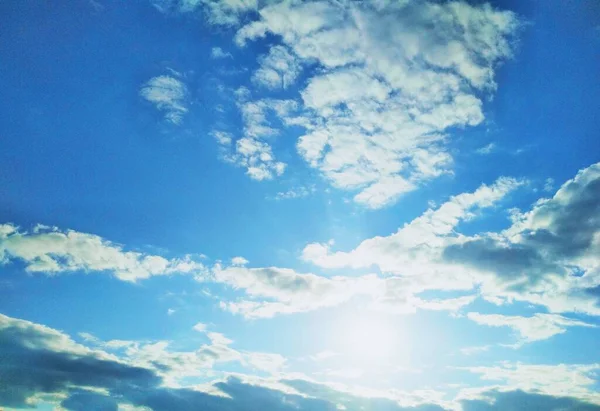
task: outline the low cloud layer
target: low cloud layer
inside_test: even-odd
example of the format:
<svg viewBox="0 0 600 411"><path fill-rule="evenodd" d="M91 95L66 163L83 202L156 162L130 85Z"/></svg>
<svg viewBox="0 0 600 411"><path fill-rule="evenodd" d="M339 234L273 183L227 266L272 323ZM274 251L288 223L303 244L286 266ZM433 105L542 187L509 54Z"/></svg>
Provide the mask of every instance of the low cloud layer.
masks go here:
<svg viewBox="0 0 600 411"><path fill-rule="evenodd" d="M262 409L281 411L331 411L335 410L383 409L397 411L441 411L449 408L426 402L405 406L400 402L411 401L409 397L395 400L388 398L364 397L304 379L284 379L270 382L261 378L230 377L207 386L169 387L161 375L166 370L179 371L173 364L183 365L187 360L166 364L149 360L145 366L135 365L136 357L118 355L99 348L89 348L74 341L68 335L39 324L0 315L0 352L9 353L0 364L0 405L16 409L29 408L41 400L53 402L68 410L79 411L92 409L101 410L139 409L159 411L188 411L201 409L207 411L248 411ZM538 389L560 391L567 388L556 383L566 382L565 375L573 378L574 394L578 394L585 399L519 391L484 390L477 394L464 392L474 398L459 399L464 410L526 409L519 400L529 399L529 404L544 404L546 409L595 410L600 408L587 400L598 401L584 388L594 382L586 376L594 367L547 367L553 377L545 377L541 380L531 372L543 371L544 367L520 366L516 368L474 368L470 372L483 374L484 379L508 379L512 382L525 378L533 378L528 385ZM96 343L114 351L119 349L116 342Z"/></svg>

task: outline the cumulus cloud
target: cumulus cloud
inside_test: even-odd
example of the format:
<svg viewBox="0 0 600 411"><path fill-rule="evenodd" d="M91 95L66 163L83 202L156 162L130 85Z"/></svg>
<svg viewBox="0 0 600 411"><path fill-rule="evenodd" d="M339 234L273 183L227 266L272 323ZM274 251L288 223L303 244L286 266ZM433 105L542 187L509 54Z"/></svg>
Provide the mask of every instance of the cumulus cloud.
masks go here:
<svg viewBox="0 0 600 411"><path fill-rule="evenodd" d="M535 393L530 393L518 389L511 391L491 390L487 391L482 394L482 399L475 399L462 401L462 411L500 411L509 409L515 411L543 410L564 411L596 411L600 410L600 405L593 404L577 398L563 396L559 397Z"/></svg>
<svg viewBox="0 0 600 411"><path fill-rule="evenodd" d="M289 269L275 267L265 268L226 267L216 266L213 270L213 279L244 291L251 298L220 303L222 308L249 318L271 317L278 314L287 314L340 305L358 296L368 297L370 309L400 314L414 313L418 309L456 311L473 302L476 297L472 293L458 297L441 299L418 297L421 292L429 290L472 290L476 281L471 276L455 269L449 269L444 262L436 263L434 256L440 260L446 243L453 240L455 228L460 222L474 217L477 211L495 204L512 191L522 185L523 181L507 178L501 178L491 186L483 185L474 192L457 195L435 210L430 210L389 237L378 237L364 242L351 252L330 252L330 244L310 244L303 249L302 258L324 268L340 268L348 266L355 268L367 268L375 264L391 276L366 275L358 277L325 277L312 274L301 274Z"/></svg>
<svg viewBox="0 0 600 411"><path fill-rule="evenodd" d="M259 85L263 86L270 89L276 89L280 88L284 89L294 83L300 72L300 66L296 60L296 57L289 52L284 46L273 46L267 55L263 57L259 61L260 67L253 75L253 81Z"/></svg>
<svg viewBox="0 0 600 411"><path fill-rule="evenodd" d="M199 405L206 411L253 411L259 409L279 411L332 411L338 409L335 397L311 397L294 388L287 380L269 380L241 375L228 377L210 383L208 387L171 385L165 375L174 372L179 376L192 375L186 371L207 366L197 361L196 357L212 352L212 358L221 358L216 347L220 344L213 342L200 348L201 353L178 353L165 350L165 344L130 342L122 341L117 344L95 340L99 348L91 349L75 342L66 334L45 326L18 319L0 315L0 352L9 353L0 364L0 407L30 408L42 399L69 410L124 410L187 411L197 410ZM284 364L282 357L265 353L243 353L244 361L253 367L270 372L278 371ZM356 408L361 402L360 397L356 396ZM406 409L400 406L391 409L401 411Z"/></svg>
<svg viewBox="0 0 600 411"><path fill-rule="evenodd" d="M187 89L184 83L180 80L172 76L166 75L160 75L151 79L140 88L140 95L146 100L155 105L157 109L164 113L165 120L173 124L178 125L182 122L184 115L188 112L188 108L186 107Z"/></svg>
<svg viewBox="0 0 600 411"><path fill-rule="evenodd" d="M11 224L0 224L0 264L6 264L12 261L19 261L25 264L26 272L41 272L49 274L58 274L68 272L81 272L106 271L111 273L120 280L133 282L158 275L165 275L177 273L200 273L204 271L202 263L193 260L188 256L181 259L173 259L169 260L160 256L147 254L135 251L125 251L122 246L113 243L93 234L83 233L72 230L61 231L56 228L39 226L30 232L22 231L17 227Z"/></svg>
<svg viewBox="0 0 600 411"><path fill-rule="evenodd" d="M68 336L50 328L26 321L11 318L0 314L0 351L11 355L4 356L0 366L0 405L12 407L27 407L28 399L39 393L67 392L70 386L88 386L109 389L114 388L118 384L128 385L132 387L146 387L158 384L160 380L153 372L147 369L127 365L114 357L103 352L93 350L76 343ZM23 364L29 364L28 369L23 369Z"/></svg>
<svg viewBox="0 0 600 411"><path fill-rule="evenodd" d="M471 218L476 210L493 204L522 183L512 179L501 179L492 186L483 186L475 192L457 195L436 210L430 210L389 236L367 239L352 251L332 251L330 245L313 243L306 246L302 254L304 259L325 268L366 268L374 265L387 273L400 274L424 290L456 289L471 290L477 287L483 297L496 304L507 303L515 300L546 306L552 313L581 312L595 315L600 314L597 289L600 285L600 188L600 163L582 170L572 179L564 183L552 198L538 200L527 213L513 213L511 226L505 230L466 236L455 230L459 222Z"/></svg>
<svg viewBox="0 0 600 411"><path fill-rule="evenodd" d="M501 178L491 185L483 185L473 192L456 195L436 209L429 209L424 214L407 224L392 235L384 237L377 237L363 241L360 245L350 252L332 252L328 244L313 243L306 246L301 254L303 259L324 268L339 268L343 267L364 268L374 265L378 265L382 271L393 273L404 273L405 275L420 274L426 275L430 267L421 265L430 257L430 253L443 246L449 237L454 236L454 229L460 222L473 218L478 211L492 206L518 187L522 185L523 181L510 178Z"/></svg>
<svg viewBox="0 0 600 411"><path fill-rule="evenodd" d="M447 149L450 129L479 125L483 120L482 98L495 90L494 73L496 65L511 56L511 41L519 25L516 16L510 12L497 10L488 5L472 6L464 2L342 2L312 1L308 2L272 2L258 9L258 19L240 28L236 36L237 45L243 46L250 41L272 35L278 43L270 51L278 50L281 71L265 63L272 59L269 53L254 76L269 87L285 85L287 80L280 75L284 67L288 76L295 76L297 63L312 65L305 87L300 89L303 125L307 131L297 141L298 152L310 166L316 168L337 188L358 191L353 200L370 208L379 208L396 200L400 195L417 187L425 181L450 171L452 158Z"/></svg>
<svg viewBox="0 0 600 411"><path fill-rule="evenodd" d="M482 290L493 302L495 295L509 301L514 299L547 306L553 312L579 311L599 315L598 296L594 291L600 284L600 213L600 163L582 170L572 179L564 183L552 198L539 200L528 212L514 215L512 226L500 233L483 235L448 247L444 251L444 258L481 274L492 274L494 279L482 284Z"/></svg>
<svg viewBox="0 0 600 411"><path fill-rule="evenodd" d="M311 311L323 308L338 306L360 296L369 298L369 309L401 314L413 313L418 309L455 311L472 302L475 296L468 296L446 299L422 299L415 295L422 290L400 277L391 277L383 278L374 274L357 277L336 276L332 277L323 277L311 273L303 274L290 269L276 267L252 268L235 266L225 267L217 265L212 271L214 281L228 285L236 289L243 290L247 298L236 301L220 301L221 308L248 318L269 318L279 314L288 314Z"/></svg>
<svg viewBox="0 0 600 411"><path fill-rule="evenodd" d="M259 409L278 411L322 411L370 409L384 409L392 411L438 411L457 408L457 403L470 410L523 409L518 399L531 399L527 404L544 404L543 409L598 410L599 397L590 388L595 382L593 375L599 368L598 364L582 365L541 365L507 364L491 367L471 367L464 370L481 376L482 380L504 383L496 386L461 390L454 401L444 400L444 393L432 390L411 391L371 389L319 383L306 379L277 377L286 360L275 354L231 351L238 353L235 360L276 375L267 379L225 372L225 378L199 385L181 386L168 379L169 373L181 376L196 375L215 361L230 358L217 348L229 345L213 339L195 352L178 352L169 350L165 342L148 343L116 340L104 342L92 337L94 349L75 342L67 334L39 324L0 315L0 352L9 353L0 364L0 406L14 408L30 408L41 400L68 410L73 410L182 411L197 410L200 403L205 411L253 411ZM208 360L208 364L197 361L204 355Z"/></svg>
<svg viewBox="0 0 600 411"><path fill-rule="evenodd" d="M239 256L235 257L234 256L231 260L231 264L234 265L239 266L243 266L247 264L248 264L248 260L243 257Z"/></svg>
<svg viewBox="0 0 600 411"><path fill-rule="evenodd" d="M309 311L324 307L334 306L346 301L363 290L367 290L371 284L372 277L365 277L357 279L352 279L344 277L326 278L312 274L300 274L290 269L273 267L267 268L250 268L234 266L228 267L216 266L213 270L214 280L244 291L250 297L262 298L260 301L248 300L237 302L221 303L222 307L236 313L242 314L248 317L271 317L276 314Z"/></svg>
<svg viewBox="0 0 600 411"><path fill-rule="evenodd" d="M475 312L470 312L466 316L476 323L493 327L510 327L518 333L521 339L520 343L525 343L548 339L555 335L564 333L567 327L595 327L595 325L555 314L549 314L537 313L530 317L516 316L511 316L496 314L482 314Z"/></svg>
<svg viewBox="0 0 600 411"><path fill-rule="evenodd" d="M497 366L485 366L464 368L469 372L478 374L483 381L503 382L503 386L495 387L501 391L515 391L520 390L555 397L573 397L589 403L589 409L597 409L600 405L600 395L590 389L596 382L595 373L600 368L598 364L568 364L547 365L512 363L507 362ZM458 395L468 398L475 394L479 396L484 390L474 388L466 389ZM591 404L596 404L593 408Z"/></svg>

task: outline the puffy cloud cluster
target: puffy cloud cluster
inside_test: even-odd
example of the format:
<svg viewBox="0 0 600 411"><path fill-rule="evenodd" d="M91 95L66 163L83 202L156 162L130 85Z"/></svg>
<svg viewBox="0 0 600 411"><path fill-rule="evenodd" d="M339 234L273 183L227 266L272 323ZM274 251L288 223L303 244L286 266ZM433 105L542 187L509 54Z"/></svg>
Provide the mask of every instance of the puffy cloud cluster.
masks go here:
<svg viewBox="0 0 600 411"><path fill-rule="evenodd" d="M296 144L299 154L338 188L358 191L353 200L370 208L379 208L394 201L403 193L412 190L424 181L450 171L452 159L446 147L449 129L478 125L484 120L481 97L495 90L494 71L497 64L511 56L511 40L519 26L516 16L511 12L495 10L488 5L472 6L464 2L310 1L270 2L258 7L258 19L240 28L235 36L238 46L272 34L279 44L274 44L253 76L258 83L271 87L285 87L296 78L299 63L310 67L305 86L300 86L301 113L294 113L293 120L307 129Z"/></svg>
<svg viewBox="0 0 600 411"><path fill-rule="evenodd" d="M224 160L246 169L248 176L255 180L267 180L283 174L287 165L275 158L270 141L278 135L279 131L271 126L267 118L268 112L285 113L295 108L295 102L283 100L251 100L249 90L245 88L239 88L236 93L237 105L242 114L244 126L243 137L234 141L232 134L224 131L213 131L213 134L223 151Z"/></svg>
<svg viewBox="0 0 600 411"><path fill-rule="evenodd" d="M200 273L204 271L202 263L193 260L188 256L181 259L173 259L169 260L161 256L147 254L135 251L125 251L122 246L110 242L96 235L69 230L63 231L53 227L37 226L31 232L23 231L11 224L1 224L0 229L0 264L7 264L12 261L24 262L26 271L31 272L42 272L52 274L58 274L66 272L73 272L108 271L120 280L133 282L158 275L165 275L177 273Z"/></svg>

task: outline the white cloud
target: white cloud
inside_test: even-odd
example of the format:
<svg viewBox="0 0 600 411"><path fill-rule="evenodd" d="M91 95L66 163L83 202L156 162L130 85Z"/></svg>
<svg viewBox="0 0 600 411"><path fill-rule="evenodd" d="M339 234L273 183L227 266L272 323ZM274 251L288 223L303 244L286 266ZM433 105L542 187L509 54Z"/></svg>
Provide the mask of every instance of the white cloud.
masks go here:
<svg viewBox="0 0 600 411"><path fill-rule="evenodd" d="M496 144L494 143L490 143L478 149L475 151L479 154L486 155L492 153L496 148Z"/></svg>
<svg viewBox="0 0 600 411"><path fill-rule="evenodd" d="M110 355L130 365L153 370L164 379L164 385L172 387L179 387L182 379L189 377L208 376L212 368L218 363L235 362L244 362L242 353L228 346L232 341L218 333L206 333L211 343L201 345L198 349L187 351L177 351L172 349L172 342L163 340L155 341L138 341L116 340L103 341L97 338L87 342L102 350L111 353Z"/></svg>
<svg viewBox="0 0 600 411"><path fill-rule="evenodd" d="M496 314L482 314L475 312L470 312L466 316L476 323L493 327L509 327L516 331L522 339L519 343L525 343L543 340L550 338L555 335L565 333L567 327L595 327L594 325L581 321L569 318L556 314L551 314L537 313L530 317L516 316L511 316Z"/></svg>
<svg viewBox="0 0 600 411"><path fill-rule="evenodd" d="M231 260L231 264L235 266L243 266L247 264L248 264L248 260L240 256L236 256L238 257L233 257Z"/></svg>
<svg viewBox="0 0 600 411"><path fill-rule="evenodd" d="M310 186L300 186L292 188L286 191L279 192L272 198L277 201L301 198L307 197L316 191L314 184Z"/></svg>
<svg viewBox="0 0 600 411"><path fill-rule="evenodd" d="M300 72L301 68L295 57L284 46L272 46L267 55L259 59L260 67L253 75L253 81L259 85L263 86L270 89L284 89L294 83Z"/></svg>
<svg viewBox="0 0 600 411"><path fill-rule="evenodd" d="M450 171L452 159L446 148L447 129L478 125L484 120L481 97L495 90L494 66L511 56L511 39L519 25L514 13L495 10L488 5L472 6L462 2L273 2L259 9L259 19L240 28L235 37L241 47L249 41L272 34L292 52L294 62L316 66L301 93L305 133L297 142L298 151L311 167L317 168L336 188L359 191L353 200L370 208L377 208L387 205L425 181ZM254 74L263 84L278 85L284 82L278 71L261 68Z"/></svg>
<svg viewBox="0 0 600 411"><path fill-rule="evenodd" d="M337 383L318 383L299 373L283 373L288 363L284 357L277 354L236 350L230 346L231 341L221 334L209 335L210 342L190 351L174 351L169 341L127 341L121 340L103 341L88 334L86 342L89 346L74 342L67 334L42 325L0 315L0 329L3 333L2 347L14 352L18 357L8 356L2 364L3 377L17 375L21 378L4 378L8 390L3 391L10 402L20 408L30 407L40 400L58 404L74 392L81 390L103 396L110 394L115 405L124 410L142 410L141 405L177 408L199 400L213 402L218 409L227 409L242 404L246 407L253 393L268 394L262 398L276 398L266 404L289 406L304 410L313 408L315 398L324 406L332 409L337 405L339 409L366 409L411 407L433 409L435 403L445 409L461 409L460 402L476 399L492 402L495 393L524 392L549 395L541 404L555 404L559 407L573 402L551 397L569 397L600 405L600 396L594 389L597 382L596 374L600 369L600 364L578 364L536 365L506 362L493 366L462 367L458 369L480 376L480 380L498 383L497 385L462 389L453 400L448 400L448 393L428 388L405 392L396 388L382 389ZM232 362L269 373L267 378L227 372L219 373L221 377L213 381L216 364ZM37 372L21 376L19 358L26 358L28 363ZM231 397L229 388L241 388L260 387L247 396L242 394ZM202 378L205 382L195 385L185 384L188 377ZM329 375L343 374L343 370L327 369L323 372ZM287 401L308 398L309 402L302 405ZM359 374L359 370L345 368L351 376ZM229 401L240 396L238 404ZM534 409L555 409L548 406Z"/></svg>
<svg viewBox="0 0 600 411"><path fill-rule="evenodd" d="M597 216L600 212L600 163L579 171L575 178L565 182L552 199L539 199L527 213L512 212L513 225L502 231L466 236L456 230L458 223L472 217L475 210L492 205L524 182L504 178L499 180L492 186L483 186L475 192L457 195L436 210L429 210L390 236L367 239L353 250L332 252L330 245L313 243L306 246L302 254L303 259L325 268L366 268L376 265L384 272L403 276L415 290L472 290L476 288L484 298L496 304L509 303L516 300L544 306L553 313L582 312L594 315L600 314L600 306L597 295L590 291L600 285L600 225Z"/></svg>
<svg viewBox="0 0 600 411"><path fill-rule="evenodd" d="M276 314L309 311L319 308L337 305L360 293L366 292L373 287L373 276L366 276L355 279L343 277L326 278L311 274L301 274L289 269L273 267L266 268L226 267L215 266L213 270L214 280L244 291L250 297L264 299L260 301L245 301L230 303L222 303L222 307L249 317L270 317Z"/></svg>
<svg viewBox="0 0 600 411"><path fill-rule="evenodd" d="M230 146L233 140L233 138L231 134L227 132L215 130L211 133L220 146L226 147Z"/></svg>
<svg viewBox="0 0 600 411"><path fill-rule="evenodd" d="M552 192L554 188L554 179L550 178L547 178L545 181L543 188L544 191L547 192Z"/></svg>
<svg viewBox="0 0 600 411"><path fill-rule="evenodd" d="M286 168L286 164L282 162L275 162L271 147L267 144L259 140L245 137L236 141L236 162L241 165L247 168L247 173L249 177L255 180L263 180L272 179L273 177L282 175Z"/></svg>
<svg viewBox="0 0 600 411"><path fill-rule="evenodd" d="M244 291L246 298L238 301L220 301L221 308L248 318L269 318L277 315L311 311L340 305L360 296L368 298L368 309L400 314L414 313L418 309L455 311L474 301L474 296L465 296L456 298L424 300L415 295L421 291L419 286L401 277L389 277L383 278L372 274L358 277L325 277L312 274L298 273L290 269L274 267L260 268L251 268L234 266L224 267L218 265L213 268L213 280Z"/></svg>
<svg viewBox="0 0 600 411"><path fill-rule="evenodd" d="M154 370L166 380L167 385L177 387L182 379L187 377L208 376L211 369L218 363L237 362L244 366L273 374L281 371L288 360L280 354L264 352L248 351L239 351L229 346L234 342L222 333L207 330L208 326L203 323L197 323L193 329L206 335L210 342L202 345L197 349L188 351L176 351L171 349L172 341L137 341L115 340L103 341L90 334L79 333L86 342L101 349L93 351L73 343L61 336L62 341L78 347L86 352L92 352L99 353L107 358L118 358L132 365Z"/></svg>
<svg viewBox="0 0 600 411"><path fill-rule="evenodd" d="M239 23L240 15L249 11L256 9L258 4L258 0L184 0L188 2L201 3L204 11L207 15L208 21L213 24L227 26L235 25Z"/></svg>
<svg viewBox="0 0 600 411"><path fill-rule="evenodd" d="M184 115L189 111L186 106L187 88L183 82L174 77L166 75L163 75L151 78L148 82L144 84L140 90L140 94L143 98L152 103L161 111L165 113L165 119L169 122L177 125L181 123Z"/></svg>
<svg viewBox="0 0 600 411"><path fill-rule="evenodd" d="M427 261L433 262L432 254L446 243L448 237L454 237L454 229L462 221L472 218L477 210L492 206L518 187L522 185L522 181L509 178L500 178L492 186L482 185L472 193L463 193L455 196L435 210L429 209L424 214L402 227L394 234L384 237L377 237L363 241L360 245L350 252L330 252L330 245L317 243L307 244L302 253L303 259L321 267L330 268L339 268L343 267L364 268L376 265L384 272L401 273L408 275L424 273L431 270L431 265ZM410 269L416 269L416 273L409 273Z"/></svg>
<svg viewBox="0 0 600 411"><path fill-rule="evenodd" d="M485 298L497 303L518 300L546 306L551 312L584 312L590 314L600 314L600 305L597 297L590 290L600 285L600 221L597 217L600 212L600 163L582 170L572 179L564 183L552 198L538 200L529 212L513 214L513 225L503 232L471 238L461 244L452 245L444 251L444 259L474 272L483 279L481 290Z"/></svg>
<svg viewBox="0 0 600 411"><path fill-rule="evenodd" d="M215 59L219 59L232 58L232 57L231 53L227 52L225 52L222 48L218 47L213 47L211 50L211 58Z"/></svg>
<svg viewBox="0 0 600 411"><path fill-rule="evenodd" d="M110 242L96 235L78 232L73 230L61 231L55 228L38 228L33 232L20 231L16 226L9 224L2 224L0 228L0 263L6 264L13 260L18 260L24 262L26 271L31 272L41 272L52 274L81 271L85 272L96 271L108 271L121 280L134 282L157 275L165 275L177 273L201 273L205 270L202 263L194 261L189 257L168 260L161 256L151 255L133 251L125 251L122 246Z"/></svg>
<svg viewBox="0 0 600 411"><path fill-rule="evenodd" d="M594 375L600 368L600 364L578 364L536 365L506 362L499 366L469 367L465 369L480 376L481 380L492 381L499 381L505 384L499 388L506 391L511 390L520 390L555 396L563 396L574 397L592 402L600 405L600 395L590 389L596 382ZM459 393L458 400L461 396L465 396L474 389L467 389ZM475 389L476 392L482 389Z"/></svg>
<svg viewBox="0 0 600 411"><path fill-rule="evenodd" d="M193 327L194 330L199 332L203 333L207 331L207 325L203 323L200 322L196 324Z"/></svg>
<svg viewBox="0 0 600 411"><path fill-rule="evenodd" d="M271 373L276 373L280 371L285 366L287 359L281 355L272 353L249 352L245 356L245 361L250 365L255 368L259 370L264 371Z"/></svg>
<svg viewBox="0 0 600 411"><path fill-rule="evenodd" d="M191 13L201 11L205 16L206 20L212 24L223 26L233 26L238 24L241 15L256 8L259 0L152 0L153 5L160 11L164 13Z"/></svg>
<svg viewBox="0 0 600 411"><path fill-rule="evenodd" d="M233 136L229 133L221 131L212 131L213 135L222 148L224 160L246 169L249 177L255 180L269 180L282 175L286 168L286 164L275 159L271 145L268 141L272 140L278 134L278 130L272 128L267 118L267 113L271 111L278 112L287 112L293 109L294 104L290 101L280 100L263 100L251 101L249 95L249 90L242 88L236 92L238 106L241 112L244 123L243 137L233 142Z"/></svg>
<svg viewBox="0 0 600 411"><path fill-rule="evenodd" d="M71 337L57 330L35 323L10 317L0 314L0 331L12 330L21 333L35 336L37 338L32 338L27 341L28 348L38 350L47 350L60 353L67 353L76 356L88 356L102 360L114 360L117 358L112 355L98 350L93 350L81 344L76 343ZM83 334L87 337L94 337L89 334Z"/></svg>

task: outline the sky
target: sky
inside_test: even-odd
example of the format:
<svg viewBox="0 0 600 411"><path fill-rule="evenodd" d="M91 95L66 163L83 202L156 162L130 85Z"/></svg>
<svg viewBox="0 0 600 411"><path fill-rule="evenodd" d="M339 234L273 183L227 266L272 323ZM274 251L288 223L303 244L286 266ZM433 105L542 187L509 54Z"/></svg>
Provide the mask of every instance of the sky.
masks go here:
<svg viewBox="0 0 600 411"><path fill-rule="evenodd" d="M600 410L600 125L598 68L600 64L600 3L596 1L480 0L136 0L8 1L0 5L0 410L111 411L383 411Z"/></svg>

